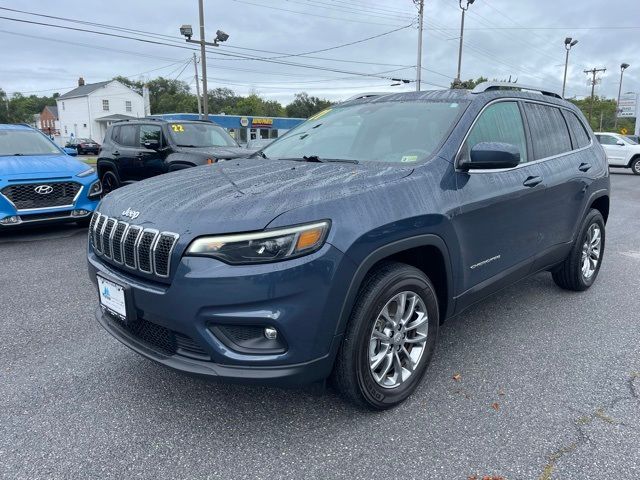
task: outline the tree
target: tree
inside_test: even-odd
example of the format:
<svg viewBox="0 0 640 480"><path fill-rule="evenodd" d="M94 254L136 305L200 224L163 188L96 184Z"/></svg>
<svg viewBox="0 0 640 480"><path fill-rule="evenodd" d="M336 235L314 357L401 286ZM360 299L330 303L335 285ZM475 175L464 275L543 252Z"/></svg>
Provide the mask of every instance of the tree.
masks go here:
<svg viewBox="0 0 640 480"><path fill-rule="evenodd" d="M593 130L598 131L614 131L615 118L617 107L617 101L614 99L606 99L595 95L593 102L593 111L590 123ZM570 99L570 101L580 108L584 115L588 120L591 107L591 97L587 97L583 99ZM626 118L620 118L618 121L618 133L624 128L631 134L634 130L634 119Z"/></svg>
<svg viewBox="0 0 640 480"><path fill-rule="evenodd" d="M0 89L0 123L33 123L33 115L41 113L46 105L55 106L57 94L51 97L44 96L40 97L35 95L25 96L19 93L14 93L10 99L4 90Z"/></svg>
<svg viewBox="0 0 640 480"><path fill-rule="evenodd" d="M208 103L209 111L214 114L225 113L229 114L235 110L237 103L241 97L237 96L234 91L228 88L217 88L213 90L209 90L208 95Z"/></svg>
<svg viewBox="0 0 640 480"><path fill-rule="evenodd" d="M295 94L294 100L286 106L286 113L288 117L303 118L307 118L331 106L333 104L328 100L322 99L313 96L309 96L305 91L301 93Z"/></svg>
<svg viewBox="0 0 640 480"><path fill-rule="evenodd" d="M489 80L485 77L480 76L475 80L471 79L458 83L454 80L451 84L450 88L455 89L471 89L475 88L479 84Z"/></svg>

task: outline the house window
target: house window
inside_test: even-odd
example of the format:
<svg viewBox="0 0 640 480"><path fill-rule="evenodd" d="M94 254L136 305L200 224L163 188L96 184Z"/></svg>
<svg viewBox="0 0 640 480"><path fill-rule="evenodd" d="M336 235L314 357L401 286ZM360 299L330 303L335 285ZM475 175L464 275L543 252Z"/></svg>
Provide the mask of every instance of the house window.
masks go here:
<svg viewBox="0 0 640 480"><path fill-rule="evenodd" d="M64 112L65 108L65 102L62 102L62 109Z"/></svg>
<svg viewBox="0 0 640 480"><path fill-rule="evenodd" d="M101 101L103 102L102 103L103 111L109 111L109 100L105 99Z"/></svg>
<svg viewBox="0 0 640 480"><path fill-rule="evenodd" d="M82 125L84 126L82 127L87 128L87 124L86 123Z"/></svg>
<svg viewBox="0 0 640 480"><path fill-rule="evenodd" d="M125 101L125 108L127 112L131 112L132 110L132 102L130 101Z"/></svg>
<svg viewBox="0 0 640 480"><path fill-rule="evenodd" d="M66 124L64 127L64 132L66 136L68 133Z"/></svg>

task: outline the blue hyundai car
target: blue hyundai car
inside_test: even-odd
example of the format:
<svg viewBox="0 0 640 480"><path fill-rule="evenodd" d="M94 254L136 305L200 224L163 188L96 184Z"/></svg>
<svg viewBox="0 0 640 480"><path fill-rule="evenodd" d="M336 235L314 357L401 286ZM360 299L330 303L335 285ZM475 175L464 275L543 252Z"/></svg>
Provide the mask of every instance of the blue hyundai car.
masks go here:
<svg viewBox="0 0 640 480"><path fill-rule="evenodd" d="M94 168L74 158L39 131L25 125L0 124L0 231L13 227L54 222L75 222L86 225L97 204L102 193L101 185Z"/></svg>

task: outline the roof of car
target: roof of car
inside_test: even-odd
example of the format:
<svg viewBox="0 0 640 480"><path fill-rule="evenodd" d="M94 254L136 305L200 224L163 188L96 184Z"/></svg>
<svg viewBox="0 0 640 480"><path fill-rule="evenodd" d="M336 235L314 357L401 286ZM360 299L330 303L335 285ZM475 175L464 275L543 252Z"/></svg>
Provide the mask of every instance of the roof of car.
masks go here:
<svg viewBox="0 0 640 480"><path fill-rule="evenodd" d="M486 82L485 84L481 84L473 90L461 89L447 89L391 93L368 93L353 97L340 105L363 103L392 102L448 101L471 101L478 100L485 101L489 99L508 97L543 101L563 106L573 105L571 103L563 99L557 94L548 90L516 84L509 84L498 82Z"/></svg>
<svg viewBox="0 0 640 480"><path fill-rule="evenodd" d="M139 122L143 123L147 123L150 121L164 123L207 123L212 124L217 126L218 124L210 120L192 119L184 120L168 119L152 116L147 117L135 118L129 119L125 119L114 122L114 124L133 123Z"/></svg>
<svg viewBox="0 0 640 480"><path fill-rule="evenodd" d="M33 128L32 127L25 124L0 124L0 130L33 130Z"/></svg>

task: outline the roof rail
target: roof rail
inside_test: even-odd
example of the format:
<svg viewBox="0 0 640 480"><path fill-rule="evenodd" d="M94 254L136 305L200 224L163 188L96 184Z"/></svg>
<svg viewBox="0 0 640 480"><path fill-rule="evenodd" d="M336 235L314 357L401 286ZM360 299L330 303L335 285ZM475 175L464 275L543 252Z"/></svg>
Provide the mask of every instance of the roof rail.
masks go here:
<svg viewBox="0 0 640 480"><path fill-rule="evenodd" d="M354 95L353 96L348 98L341 103L352 101L358 99L362 99L374 97L390 95L398 92L365 92L367 93L362 93Z"/></svg>
<svg viewBox="0 0 640 480"><path fill-rule="evenodd" d="M532 91L538 92L544 95L560 99L564 98L559 94L550 90L537 87L508 82L484 82L477 85L470 93L475 94L482 93L487 91L503 89L512 89Z"/></svg>

